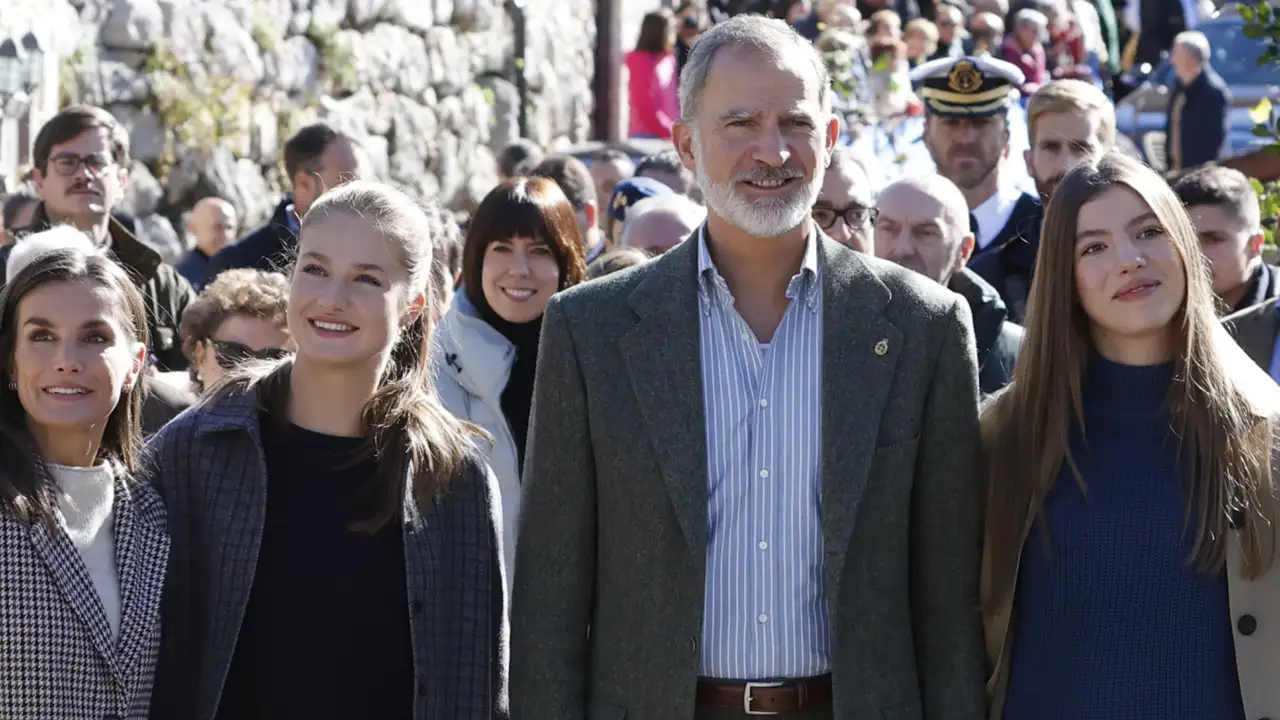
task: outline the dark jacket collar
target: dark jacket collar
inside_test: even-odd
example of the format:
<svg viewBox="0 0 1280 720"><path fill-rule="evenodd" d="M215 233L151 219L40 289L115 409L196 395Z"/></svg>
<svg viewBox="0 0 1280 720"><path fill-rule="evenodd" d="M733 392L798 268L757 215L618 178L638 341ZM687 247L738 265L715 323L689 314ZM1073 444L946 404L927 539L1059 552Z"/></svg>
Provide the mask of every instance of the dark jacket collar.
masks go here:
<svg viewBox="0 0 1280 720"><path fill-rule="evenodd" d="M966 267L961 272L954 275L948 284L948 288L965 299L971 310L979 363L979 367L998 338L1004 322L1008 319L1008 308L994 287L973 271Z"/></svg>
<svg viewBox="0 0 1280 720"><path fill-rule="evenodd" d="M110 251L121 264L141 278L141 282L146 282L154 278L162 260L160 254L137 238L134 220L127 216L111 213L108 228L111 240ZM32 232L43 231L53 226L53 222L48 215L44 203L40 202L33 213L31 225Z"/></svg>
<svg viewBox="0 0 1280 720"><path fill-rule="evenodd" d="M1263 263L1251 279L1247 292L1230 312L1237 312L1254 306L1264 302L1280 294L1280 268Z"/></svg>

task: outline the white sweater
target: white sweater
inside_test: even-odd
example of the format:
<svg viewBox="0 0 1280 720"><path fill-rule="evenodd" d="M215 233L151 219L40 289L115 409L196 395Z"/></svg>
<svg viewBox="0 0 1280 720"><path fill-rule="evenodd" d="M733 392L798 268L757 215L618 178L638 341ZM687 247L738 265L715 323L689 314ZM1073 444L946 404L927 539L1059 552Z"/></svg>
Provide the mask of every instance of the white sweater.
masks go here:
<svg viewBox="0 0 1280 720"><path fill-rule="evenodd" d="M48 470L60 488L58 508L61 525L79 552L99 597L113 636L118 640L121 620L120 590L116 559L114 516L114 473L109 462L92 467L74 467L46 464Z"/></svg>

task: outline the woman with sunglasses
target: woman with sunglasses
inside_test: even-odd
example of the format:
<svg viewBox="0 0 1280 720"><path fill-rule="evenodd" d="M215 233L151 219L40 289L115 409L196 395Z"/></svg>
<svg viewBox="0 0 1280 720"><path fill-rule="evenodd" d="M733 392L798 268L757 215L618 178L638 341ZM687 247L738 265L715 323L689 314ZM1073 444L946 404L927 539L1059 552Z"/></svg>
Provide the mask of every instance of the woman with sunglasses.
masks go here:
<svg viewBox="0 0 1280 720"><path fill-rule="evenodd" d="M184 353L190 361L190 379L197 393L211 389L230 370L247 360L278 360L286 356L293 348L287 324L288 281L283 274L249 269L237 269L222 273L206 287L184 313L180 329Z"/></svg>

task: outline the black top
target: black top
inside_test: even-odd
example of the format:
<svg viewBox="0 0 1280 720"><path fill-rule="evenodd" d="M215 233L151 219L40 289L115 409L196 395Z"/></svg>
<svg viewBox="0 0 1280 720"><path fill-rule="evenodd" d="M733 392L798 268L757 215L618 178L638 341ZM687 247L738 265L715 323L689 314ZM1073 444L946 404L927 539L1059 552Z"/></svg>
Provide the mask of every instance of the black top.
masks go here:
<svg viewBox="0 0 1280 720"><path fill-rule="evenodd" d="M481 292L468 293L468 297L482 319L506 338L515 347L515 358L506 384L500 397L501 408L511 430L517 453L517 468L523 468L525 451L534 385L538 347L543 316L524 323L513 323L506 320L493 310Z"/></svg>
<svg viewBox="0 0 1280 720"><path fill-rule="evenodd" d="M265 414L260 417L268 480L265 526L250 598L217 715L220 720L311 720L365 718L392 720L412 718L414 671L401 522L392 522L374 535L349 529L352 522L368 518L373 506L367 494L375 472L372 460L356 460L363 440L324 435L287 424Z"/></svg>

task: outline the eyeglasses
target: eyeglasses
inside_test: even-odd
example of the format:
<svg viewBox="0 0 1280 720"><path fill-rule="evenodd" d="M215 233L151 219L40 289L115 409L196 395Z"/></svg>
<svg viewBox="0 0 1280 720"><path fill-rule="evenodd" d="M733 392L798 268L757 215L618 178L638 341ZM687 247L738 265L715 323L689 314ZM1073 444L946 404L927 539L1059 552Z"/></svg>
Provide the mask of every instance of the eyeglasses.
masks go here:
<svg viewBox="0 0 1280 720"><path fill-rule="evenodd" d="M241 343L230 341L211 340L210 345L215 349L215 358L219 366L226 370L234 369L238 365L251 360L264 361L273 361L282 359L290 354L288 350L281 348L265 348L261 350L254 350Z"/></svg>
<svg viewBox="0 0 1280 720"><path fill-rule="evenodd" d="M91 175L100 175L115 164L113 159L109 156L101 153L81 156L71 153L64 153L50 158L49 163L60 176L70 176L75 174L79 169L83 165Z"/></svg>
<svg viewBox="0 0 1280 720"><path fill-rule="evenodd" d="M824 206L814 207L811 212L811 216L823 230L830 229L834 225L837 218L842 218L848 227L855 228L867 222L874 223L878 213L877 209L854 204L842 209L838 209Z"/></svg>

